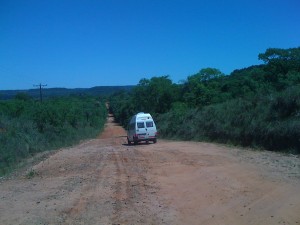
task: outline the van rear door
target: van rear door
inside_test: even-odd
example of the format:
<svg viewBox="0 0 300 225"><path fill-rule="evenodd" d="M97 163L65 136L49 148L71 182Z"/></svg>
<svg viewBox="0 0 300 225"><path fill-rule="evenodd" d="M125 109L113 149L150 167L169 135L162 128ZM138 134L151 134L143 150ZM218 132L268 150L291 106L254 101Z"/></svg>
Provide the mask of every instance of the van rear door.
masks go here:
<svg viewBox="0 0 300 225"><path fill-rule="evenodd" d="M141 140L148 139L147 130L145 126L145 122L143 121L139 121L135 124L137 125L137 130L136 130L137 132L136 133L138 137L138 140Z"/></svg>
<svg viewBox="0 0 300 225"><path fill-rule="evenodd" d="M156 128L155 124L153 120L148 120L144 123L146 123L147 135L148 137L146 138L150 139L154 139L157 131Z"/></svg>

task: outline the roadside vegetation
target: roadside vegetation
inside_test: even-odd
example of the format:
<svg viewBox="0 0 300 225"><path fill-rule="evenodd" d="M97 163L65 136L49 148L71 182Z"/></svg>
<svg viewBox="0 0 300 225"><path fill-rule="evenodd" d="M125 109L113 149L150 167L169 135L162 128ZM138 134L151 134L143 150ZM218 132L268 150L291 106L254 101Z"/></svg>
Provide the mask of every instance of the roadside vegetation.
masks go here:
<svg viewBox="0 0 300 225"><path fill-rule="evenodd" d="M111 95L110 100L111 109L119 123L126 127L130 117L138 112L142 111L151 113L156 119L160 137L188 140L211 141L267 149L273 151L279 151L300 154L300 47L287 49L270 48L258 55L263 64L233 71L230 75L226 75L216 68L203 68L196 74L188 76L186 80L179 84L173 83L169 76L154 77L140 80L139 84L129 92L119 92Z"/></svg>
<svg viewBox="0 0 300 225"><path fill-rule="evenodd" d="M77 143L83 139L95 137L103 127L106 120L107 113L104 103L99 101L94 97L80 96L82 97L59 97L45 100L42 103L33 99L28 94L20 93L15 96L15 99L0 101L0 176L4 175L14 168L25 158L46 150L50 150L72 145Z"/></svg>

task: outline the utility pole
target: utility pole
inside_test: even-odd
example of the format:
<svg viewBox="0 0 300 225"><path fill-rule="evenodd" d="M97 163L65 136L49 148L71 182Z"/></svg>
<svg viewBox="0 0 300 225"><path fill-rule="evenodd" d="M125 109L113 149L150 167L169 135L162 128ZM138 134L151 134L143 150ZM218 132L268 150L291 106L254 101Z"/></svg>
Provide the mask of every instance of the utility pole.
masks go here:
<svg viewBox="0 0 300 225"><path fill-rule="evenodd" d="M40 91L40 101L42 104L42 87L48 86L47 85L46 83L45 85L40 83L41 84L36 85L32 85L35 87L39 87Z"/></svg>

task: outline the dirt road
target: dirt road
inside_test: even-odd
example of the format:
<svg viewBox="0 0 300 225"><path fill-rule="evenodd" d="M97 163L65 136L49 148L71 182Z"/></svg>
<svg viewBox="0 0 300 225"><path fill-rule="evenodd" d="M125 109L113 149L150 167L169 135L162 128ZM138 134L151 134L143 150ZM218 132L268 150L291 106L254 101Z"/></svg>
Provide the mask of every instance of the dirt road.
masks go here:
<svg viewBox="0 0 300 225"><path fill-rule="evenodd" d="M151 224L156 225L167 224L213 225L270 224L300 224L300 159L294 156L280 155L268 152L259 152L243 150L205 143L167 141L159 140L157 144L141 144L133 146L126 146L125 131L113 121L110 116L104 132L99 138L80 143L80 145L58 151L32 167L31 173L26 170L23 174L0 180L0 224L6 225L11 224L77 224L124 225Z"/></svg>

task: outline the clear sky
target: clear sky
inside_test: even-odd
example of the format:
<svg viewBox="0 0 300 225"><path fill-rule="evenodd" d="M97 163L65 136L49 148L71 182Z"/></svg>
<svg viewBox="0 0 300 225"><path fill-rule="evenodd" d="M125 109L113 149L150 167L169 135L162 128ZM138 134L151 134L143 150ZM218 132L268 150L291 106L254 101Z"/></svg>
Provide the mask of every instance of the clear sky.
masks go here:
<svg viewBox="0 0 300 225"><path fill-rule="evenodd" d="M32 89L34 84L46 84L50 87L65 87L69 88L114 85L128 85L137 84L141 78L149 78L156 76L169 75L174 82L178 82L206 67L214 67L229 75L233 70L263 63L258 60L258 54L271 47L280 48L300 47L300 0L294 0L0 0L0 90L17 89Z"/></svg>

